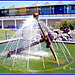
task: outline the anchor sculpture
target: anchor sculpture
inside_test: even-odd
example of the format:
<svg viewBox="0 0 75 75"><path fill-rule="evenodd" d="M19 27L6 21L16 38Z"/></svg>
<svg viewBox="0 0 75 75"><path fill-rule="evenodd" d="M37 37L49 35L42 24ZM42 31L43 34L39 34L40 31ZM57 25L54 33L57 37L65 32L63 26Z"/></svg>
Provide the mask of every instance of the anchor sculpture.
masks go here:
<svg viewBox="0 0 75 75"><path fill-rule="evenodd" d="M44 37L45 38L42 38L38 41L36 41L31 44L30 47L36 45L45 41L47 44L46 46L48 49L49 47L55 59L56 60L57 60L56 55L51 45L52 41L53 41L54 37L49 31L48 34L49 35L46 35L40 23L38 22L38 24ZM17 49L17 52L16 50L10 51L8 51L7 57L11 57L12 54L18 53L22 51L28 48L30 46L27 47L24 49L25 48L21 48ZM36 12L34 15L33 13L33 17L38 21L38 15Z"/></svg>
<svg viewBox="0 0 75 75"><path fill-rule="evenodd" d="M56 61L56 56L54 51L51 45L52 41L53 41L54 37L49 31L48 34L49 35L46 35L40 23L38 22L39 27L40 27L42 33L44 37L44 38L39 41L41 42L46 41L47 45L47 46L45 47L50 48L51 51ZM37 22L38 20L38 14L36 12L33 16L35 16L33 17L37 19Z"/></svg>

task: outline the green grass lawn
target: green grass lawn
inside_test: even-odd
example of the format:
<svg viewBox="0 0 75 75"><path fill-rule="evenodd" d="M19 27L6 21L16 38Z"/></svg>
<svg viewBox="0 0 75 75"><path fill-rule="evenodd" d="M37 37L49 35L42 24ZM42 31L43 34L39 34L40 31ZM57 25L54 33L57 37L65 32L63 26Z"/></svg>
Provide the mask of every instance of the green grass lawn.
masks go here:
<svg viewBox="0 0 75 75"><path fill-rule="evenodd" d="M42 72L35 72L36 75L37 74L43 74L41 73L46 74L55 74L53 73L57 74L56 73L62 74L67 73L65 74L69 74L73 73L74 75L75 71L75 61L72 63L72 64L64 68L58 69L59 70L46 71L43 70ZM25 73L30 74L32 74L30 73L35 74L32 72L23 72L11 70L5 68L1 66L0 67L0 73L5 74L3 73L7 74L5 73L9 74L10 73L15 74L13 73L20 74L27 74ZM75 59L75 44L66 44L67 47L74 58ZM46 64L49 66L51 66L52 69L53 64L52 63L47 64L49 63ZM40 65L39 67L40 63L39 65L36 65L35 69L37 66L40 70ZM50 65L52 64L52 66ZM55 63L54 65L56 65Z"/></svg>
<svg viewBox="0 0 75 75"><path fill-rule="evenodd" d="M15 70L10 70L10 69L5 68L4 67L0 65L0 74L15 74L16 73L16 74L57 74L58 72L59 74L64 74L65 72L66 74L72 74L72 73L75 74L75 61L70 65L64 68L58 69L58 70L53 70L51 71L49 70L49 71L44 71L44 69L41 72L24 72L24 71L15 71ZM4 32L7 31L7 35L13 35L16 32L9 29L0 29L0 37L4 37L5 36L5 33ZM74 57L75 60L75 44L65 44L69 50L72 56ZM34 69L38 69L39 70L39 69L42 69L42 67L40 67L41 66L41 63L40 62L41 60L40 61L33 60L34 62L39 62L36 65L35 63L33 64L33 62L32 61L30 61L31 64L32 65L34 66ZM57 64L54 64L54 63L48 62L46 63L47 66L45 67L49 69L49 66L51 70L52 68L55 68L55 67L58 68ZM6 46L2 44L0 44L0 51L3 50L4 47ZM44 44L42 45L44 49L46 50L45 46L46 47ZM17 63L15 63L15 67L16 67L16 65L18 65ZM61 53L59 57L61 57L62 55ZM5 39L0 39L0 40L5 40ZM12 62L10 61L9 65ZM25 60L23 60L24 62ZM1 62L1 59L0 59ZM46 60L45 61L46 62ZM35 64L35 66L34 65ZM3 33L4 33L4 34ZM60 52L59 52L60 53ZM7 65L7 64L6 64ZM39 65L38 64L39 64ZM63 66L63 65L62 66Z"/></svg>
<svg viewBox="0 0 75 75"><path fill-rule="evenodd" d="M7 39L11 39L9 38L16 32L10 29L0 29L0 40L6 40L6 38L2 38L2 37L6 37L5 32L6 30L7 33L7 37L8 35Z"/></svg>

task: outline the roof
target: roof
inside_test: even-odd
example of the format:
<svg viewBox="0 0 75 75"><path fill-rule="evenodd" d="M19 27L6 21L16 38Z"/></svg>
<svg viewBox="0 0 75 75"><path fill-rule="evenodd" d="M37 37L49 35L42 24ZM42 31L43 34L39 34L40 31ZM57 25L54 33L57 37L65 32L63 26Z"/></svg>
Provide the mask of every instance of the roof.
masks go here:
<svg viewBox="0 0 75 75"><path fill-rule="evenodd" d="M75 6L75 1L73 1L69 4L67 5L73 5L74 4Z"/></svg>
<svg viewBox="0 0 75 75"><path fill-rule="evenodd" d="M46 6L51 4L47 2L42 5L42 6Z"/></svg>
<svg viewBox="0 0 75 75"><path fill-rule="evenodd" d="M62 2L60 1L57 3L53 5L66 5Z"/></svg>
<svg viewBox="0 0 75 75"><path fill-rule="evenodd" d="M12 6L8 8L17 8L17 6L15 5Z"/></svg>
<svg viewBox="0 0 75 75"><path fill-rule="evenodd" d="M24 4L18 7L19 8L23 8L28 6Z"/></svg>
<svg viewBox="0 0 75 75"><path fill-rule="evenodd" d="M0 8L1 9L7 9L9 7L4 6Z"/></svg>
<svg viewBox="0 0 75 75"><path fill-rule="evenodd" d="M39 5L35 3L30 6L30 7L34 7L39 6Z"/></svg>

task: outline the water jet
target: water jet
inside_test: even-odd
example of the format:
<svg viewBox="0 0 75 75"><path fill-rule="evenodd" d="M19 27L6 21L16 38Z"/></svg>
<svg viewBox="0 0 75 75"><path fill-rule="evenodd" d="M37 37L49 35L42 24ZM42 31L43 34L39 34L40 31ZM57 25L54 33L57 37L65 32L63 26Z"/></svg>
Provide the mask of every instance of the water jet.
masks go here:
<svg viewBox="0 0 75 75"><path fill-rule="evenodd" d="M1 50L0 53L1 51L0 59L0 63L7 67L9 67L13 69L23 70L26 71L24 70L29 71L33 71L44 70L44 69L46 70L54 68L59 68L57 67L65 65L71 62L72 61L70 52L69 51L63 42L61 43L52 42L54 37L53 37L52 33L53 33L45 24L45 23L39 20L38 19L39 15L38 17L38 13L36 17L36 15L32 16L25 21L24 22L21 28L17 30L15 34L13 35L11 39L14 39L15 37L20 39L13 41L9 41L4 48L4 49ZM7 56L9 52L9 57L7 57ZM19 38L23 37L22 38L22 39Z"/></svg>

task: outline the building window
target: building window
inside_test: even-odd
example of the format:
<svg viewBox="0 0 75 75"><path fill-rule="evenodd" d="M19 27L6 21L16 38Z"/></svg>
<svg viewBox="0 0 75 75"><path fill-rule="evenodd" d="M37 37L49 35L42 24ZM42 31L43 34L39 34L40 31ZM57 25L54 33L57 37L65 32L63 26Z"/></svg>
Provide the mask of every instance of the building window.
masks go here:
<svg viewBox="0 0 75 75"><path fill-rule="evenodd" d="M49 11L50 9L50 7L44 7L44 11Z"/></svg>
<svg viewBox="0 0 75 75"><path fill-rule="evenodd" d="M33 12L33 9L30 9L31 12Z"/></svg>
<svg viewBox="0 0 75 75"><path fill-rule="evenodd" d="M38 9L34 8L34 12L35 11Z"/></svg>
<svg viewBox="0 0 75 75"><path fill-rule="evenodd" d="M4 13L7 13L7 10L4 10Z"/></svg>
<svg viewBox="0 0 75 75"><path fill-rule="evenodd" d="M50 7L47 7L47 11L51 10L50 9Z"/></svg>
<svg viewBox="0 0 75 75"><path fill-rule="evenodd" d="M1 13L3 14L4 12L2 9Z"/></svg>
<svg viewBox="0 0 75 75"><path fill-rule="evenodd" d="M75 5L72 5L71 8L71 10L75 10Z"/></svg>
<svg viewBox="0 0 75 75"><path fill-rule="evenodd" d="M44 11L46 11L46 7L44 7Z"/></svg>

